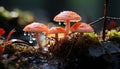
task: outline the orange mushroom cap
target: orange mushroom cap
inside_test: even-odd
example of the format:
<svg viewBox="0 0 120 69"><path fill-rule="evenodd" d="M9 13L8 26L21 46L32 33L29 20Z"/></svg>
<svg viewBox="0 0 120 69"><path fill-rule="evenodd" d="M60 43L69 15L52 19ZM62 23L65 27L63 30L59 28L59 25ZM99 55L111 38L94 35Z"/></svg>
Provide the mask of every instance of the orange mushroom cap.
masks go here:
<svg viewBox="0 0 120 69"><path fill-rule="evenodd" d="M61 27L52 27L50 28L48 33L50 34L61 33L66 33L65 29Z"/></svg>
<svg viewBox="0 0 120 69"><path fill-rule="evenodd" d="M65 36L66 31L65 30L64 28L60 27L51 27L49 30L48 34L46 35L49 37L54 37L55 35L53 34L59 33L58 36L61 37Z"/></svg>
<svg viewBox="0 0 120 69"><path fill-rule="evenodd" d="M48 32L48 27L44 24L35 22L33 23L32 23L24 27L26 28L22 29L25 31L32 32Z"/></svg>
<svg viewBox="0 0 120 69"><path fill-rule="evenodd" d="M54 21L59 22L63 22L67 20L70 20L70 22L76 22L81 21L81 17L76 13L72 11L64 11L62 12L61 12L57 15L54 17Z"/></svg>
<svg viewBox="0 0 120 69"><path fill-rule="evenodd" d="M76 22L78 23L73 24L71 28L71 31L74 32L94 32L94 29L88 24L81 22L83 23L79 22Z"/></svg>

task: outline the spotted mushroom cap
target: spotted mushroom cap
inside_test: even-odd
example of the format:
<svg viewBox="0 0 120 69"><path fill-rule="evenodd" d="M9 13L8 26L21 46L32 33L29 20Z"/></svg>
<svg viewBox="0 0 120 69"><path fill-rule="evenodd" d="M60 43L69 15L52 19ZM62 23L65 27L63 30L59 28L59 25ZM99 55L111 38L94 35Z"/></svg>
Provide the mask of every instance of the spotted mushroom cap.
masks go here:
<svg viewBox="0 0 120 69"><path fill-rule="evenodd" d="M89 32L94 32L94 29L88 24L82 22L78 22L74 24L73 24L71 28L71 31L74 32L86 32L91 33Z"/></svg>
<svg viewBox="0 0 120 69"><path fill-rule="evenodd" d="M32 32L48 32L48 27L44 24L36 22L34 22L24 27L23 31Z"/></svg>
<svg viewBox="0 0 120 69"><path fill-rule="evenodd" d="M76 12L70 11L64 11L62 12L61 12L57 15L54 17L54 21L59 22L65 22L66 20L70 20L70 22L76 22L81 21L81 19L80 14L79 16Z"/></svg>

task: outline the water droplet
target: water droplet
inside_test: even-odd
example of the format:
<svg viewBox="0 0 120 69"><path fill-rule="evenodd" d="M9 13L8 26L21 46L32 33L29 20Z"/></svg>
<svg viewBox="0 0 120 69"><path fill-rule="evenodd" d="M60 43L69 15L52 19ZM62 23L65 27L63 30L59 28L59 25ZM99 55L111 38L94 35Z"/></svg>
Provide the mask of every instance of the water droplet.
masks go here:
<svg viewBox="0 0 120 69"><path fill-rule="evenodd" d="M44 51L48 51L48 47L44 47Z"/></svg>
<svg viewBox="0 0 120 69"><path fill-rule="evenodd" d="M47 46L50 47L49 43Z"/></svg>
<svg viewBox="0 0 120 69"><path fill-rule="evenodd" d="M29 40L29 43L33 43L33 41L31 40Z"/></svg>
<svg viewBox="0 0 120 69"><path fill-rule="evenodd" d="M32 40L36 40L36 38L34 37L32 37Z"/></svg>
<svg viewBox="0 0 120 69"><path fill-rule="evenodd" d="M32 35L29 35L30 39L31 41L32 39Z"/></svg>
<svg viewBox="0 0 120 69"><path fill-rule="evenodd" d="M24 36L28 35L26 34L28 33L24 32Z"/></svg>
<svg viewBox="0 0 120 69"><path fill-rule="evenodd" d="M36 34L32 33L30 34L33 36Z"/></svg>
<svg viewBox="0 0 120 69"><path fill-rule="evenodd" d="M30 36L30 33L28 33L28 36Z"/></svg>
<svg viewBox="0 0 120 69"><path fill-rule="evenodd" d="M59 22L59 25L61 25L61 22Z"/></svg>
<svg viewBox="0 0 120 69"><path fill-rule="evenodd" d="M76 32L73 34L77 35L79 33Z"/></svg>
<svg viewBox="0 0 120 69"><path fill-rule="evenodd" d="M54 40L51 40L52 43L54 43Z"/></svg>

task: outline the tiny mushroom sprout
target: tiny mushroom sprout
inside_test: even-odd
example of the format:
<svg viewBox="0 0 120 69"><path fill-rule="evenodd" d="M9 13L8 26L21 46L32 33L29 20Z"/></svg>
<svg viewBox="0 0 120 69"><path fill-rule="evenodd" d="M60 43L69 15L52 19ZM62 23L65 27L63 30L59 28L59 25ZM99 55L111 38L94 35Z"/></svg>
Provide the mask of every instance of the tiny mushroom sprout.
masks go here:
<svg viewBox="0 0 120 69"><path fill-rule="evenodd" d="M34 36L35 37L36 35L36 41L40 49L42 47L40 41L40 32L44 32L47 33L48 31L48 26L47 26L44 24L36 22L34 22L30 24L26 26L25 26L23 30L26 32L28 32L28 34L30 37L30 42L31 40L35 40ZM23 34L26 35L26 34L27 33Z"/></svg>
<svg viewBox="0 0 120 69"><path fill-rule="evenodd" d="M60 27L51 27L48 32L47 36L49 37L55 37L56 41L58 41L58 38L63 37L65 36L66 32L64 28ZM53 35L54 33L54 36Z"/></svg>
<svg viewBox="0 0 120 69"><path fill-rule="evenodd" d="M81 19L80 14L79 16L76 12L70 11L64 11L62 12L61 12L57 15L54 17L54 21L59 22L65 22L66 28L65 26L66 30L66 34L69 34L70 30L70 22L76 22L81 21Z"/></svg>

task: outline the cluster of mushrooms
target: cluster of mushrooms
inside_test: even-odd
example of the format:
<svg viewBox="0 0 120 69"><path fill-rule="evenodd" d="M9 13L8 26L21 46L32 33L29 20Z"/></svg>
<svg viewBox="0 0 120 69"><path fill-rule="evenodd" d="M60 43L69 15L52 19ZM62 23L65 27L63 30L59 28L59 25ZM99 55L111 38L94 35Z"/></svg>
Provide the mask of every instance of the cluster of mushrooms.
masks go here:
<svg viewBox="0 0 120 69"><path fill-rule="evenodd" d="M61 12L57 15L54 17L54 21L58 22L61 23L59 22L65 23L65 29L61 27L52 27L50 28L46 25L42 23L36 22L34 22L24 27L23 31L25 31L25 35L29 35L30 37L30 41L35 40L36 40L38 47L38 48L42 48L43 47L40 42L41 42L40 39L40 33L43 32L44 32L45 36L49 38L53 38L53 36L56 40L56 42L58 42L60 37L61 38L63 39L67 37L67 35L73 32L78 32L82 34L85 32L90 32L88 33L93 32L94 32L94 30L89 24L82 22L80 22L81 20L80 14L79 16L76 12L70 11L64 11L62 12ZM71 27L70 22L77 22L75 23L74 23Z"/></svg>

